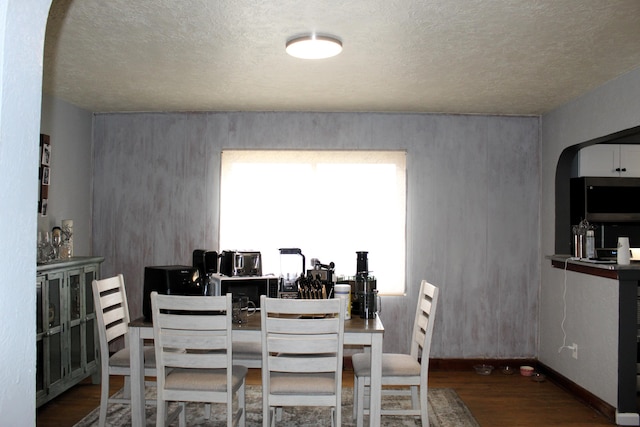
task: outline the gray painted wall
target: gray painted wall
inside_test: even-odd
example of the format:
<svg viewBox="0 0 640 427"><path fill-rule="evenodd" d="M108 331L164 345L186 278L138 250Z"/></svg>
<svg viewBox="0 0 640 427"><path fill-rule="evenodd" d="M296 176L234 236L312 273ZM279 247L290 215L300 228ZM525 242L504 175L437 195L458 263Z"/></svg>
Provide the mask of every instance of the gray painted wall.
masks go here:
<svg viewBox="0 0 640 427"><path fill-rule="evenodd" d="M105 256L103 275L124 273L132 316L141 315L143 266L190 262L193 248L217 248L219 155L223 148L319 149L406 149L408 153L407 272L408 296L384 298L382 319L386 326L385 349L406 352L420 279L426 279L441 287L441 300L436 321L432 357L464 358L481 357L535 357L538 315L539 253L539 122L537 118L406 114L330 113L221 113L159 114L97 114L94 124L93 254Z"/></svg>
<svg viewBox="0 0 640 427"><path fill-rule="evenodd" d="M50 231L55 226L60 226L63 219L72 219L74 223L74 234L73 239L75 256L86 256L91 255L90 241L91 237L92 148L91 142L92 136L93 114L54 97L44 95L42 101L41 132L50 136L52 148L51 159L51 179L49 193L49 209L46 218L38 214L38 231Z"/></svg>
<svg viewBox="0 0 640 427"><path fill-rule="evenodd" d="M617 401L617 350L618 294L616 282L606 279L596 279L576 274L568 274L566 298L568 310L565 325L568 344L577 343L579 347L579 360L572 359L571 351L557 352L563 341L562 323L563 313L564 275L562 270L551 268L550 260L542 262L540 294L540 326L539 360L609 403L615 406ZM541 258L554 252L555 232L555 170L562 151L567 147L640 125L640 69L636 69L547 114L542 117L542 151L541 174L542 179L541 232Z"/></svg>

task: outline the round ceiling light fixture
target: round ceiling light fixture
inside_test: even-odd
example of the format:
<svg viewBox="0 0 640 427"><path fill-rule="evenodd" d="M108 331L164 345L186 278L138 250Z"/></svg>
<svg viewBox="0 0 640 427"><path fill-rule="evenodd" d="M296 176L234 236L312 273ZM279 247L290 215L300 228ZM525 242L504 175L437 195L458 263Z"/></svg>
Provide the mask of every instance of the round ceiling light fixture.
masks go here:
<svg viewBox="0 0 640 427"><path fill-rule="evenodd" d="M311 34L311 35L298 36L291 39L286 43L286 52L291 56L302 59L324 59L338 55L342 50L342 43L338 38L331 36Z"/></svg>

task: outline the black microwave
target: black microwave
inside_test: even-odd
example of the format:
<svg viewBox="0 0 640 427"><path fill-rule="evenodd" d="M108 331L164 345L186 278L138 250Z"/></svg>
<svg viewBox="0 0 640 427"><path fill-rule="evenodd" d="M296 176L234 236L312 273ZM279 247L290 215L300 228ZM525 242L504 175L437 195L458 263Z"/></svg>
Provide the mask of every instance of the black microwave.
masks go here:
<svg viewBox="0 0 640 427"><path fill-rule="evenodd" d="M246 296L255 304L256 308L260 308L260 296L265 295L271 298L278 298L278 292L279 278L275 276L256 276L246 277L238 276L230 277L220 274L211 274L212 293L215 295L225 295L231 292L234 296L239 295Z"/></svg>
<svg viewBox="0 0 640 427"><path fill-rule="evenodd" d="M570 185L570 208L571 223L576 225L584 218L591 223L621 223L640 222L640 178L592 177L571 178Z"/></svg>

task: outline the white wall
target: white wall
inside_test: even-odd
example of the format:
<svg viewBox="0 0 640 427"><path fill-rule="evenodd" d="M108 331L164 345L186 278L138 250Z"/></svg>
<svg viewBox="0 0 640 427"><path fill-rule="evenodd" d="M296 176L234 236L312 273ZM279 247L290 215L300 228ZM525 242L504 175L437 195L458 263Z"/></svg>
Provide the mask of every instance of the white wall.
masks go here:
<svg viewBox="0 0 640 427"><path fill-rule="evenodd" d="M550 261L543 261L541 276L539 360L615 407L617 402L617 302L618 294L612 280L590 278L572 274L568 285L566 298L569 308L565 324L568 343L578 343L579 349L579 360L572 360L570 351L557 352L563 340L560 324L562 319L563 277L560 270L552 268ZM561 153L567 147L640 125L640 69L636 69L547 114L542 117L542 155L541 258L554 253L555 235L555 176L556 166ZM603 379L597 372L611 373Z"/></svg>
<svg viewBox="0 0 640 427"><path fill-rule="evenodd" d="M92 122L93 114L54 97L44 95L42 102L41 133L49 135L52 147L48 213L46 217L38 215L38 231L50 231L55 226L60 226L63 219L72 219L74 223L74 256L91 256L91 202L92 180Z"/></svg>
<svg viewBox="0 0 640 427"><path fill-rule="evenodd" d="M0 249L0 311L4 324L0 331L0 402L1 424L9 426L35 426L35 367L36 363L35 318L36 295L35 290L36 262L36 249L37 173L44 33L50 0L0 0L0 234L2 238Z"/></svg>

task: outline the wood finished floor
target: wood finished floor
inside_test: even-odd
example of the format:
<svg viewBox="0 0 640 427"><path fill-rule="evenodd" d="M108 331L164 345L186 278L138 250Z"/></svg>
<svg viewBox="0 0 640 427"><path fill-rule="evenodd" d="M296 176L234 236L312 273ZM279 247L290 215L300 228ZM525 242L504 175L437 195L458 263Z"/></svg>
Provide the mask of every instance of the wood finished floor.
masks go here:
<svg viewBox="0 0 640 427"><path fill-rule="evenodd" d="M615 424L580 402L571 395L549 381L537 383L528 378L517 375L507 376L495 371L491 376L481 376L472 371L436 371L430 373L429 384L430 388L454 388L482 427L530 427L553 426L611 426ZM99 405L101 387L86 380L37 410L37 427L70 427ZM247 380L247 384L260 385L260 370L251 369ZM113 377L111 383L112 393L123 386L122 377ZM345 371L344 386L353 387L352 371Z"/></svg>

